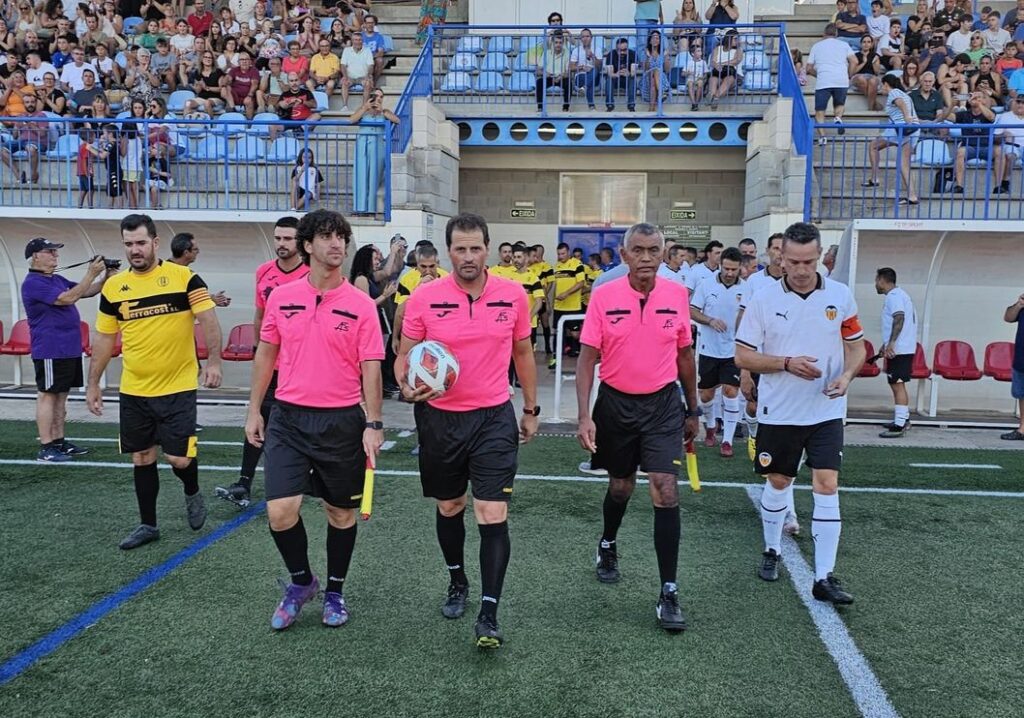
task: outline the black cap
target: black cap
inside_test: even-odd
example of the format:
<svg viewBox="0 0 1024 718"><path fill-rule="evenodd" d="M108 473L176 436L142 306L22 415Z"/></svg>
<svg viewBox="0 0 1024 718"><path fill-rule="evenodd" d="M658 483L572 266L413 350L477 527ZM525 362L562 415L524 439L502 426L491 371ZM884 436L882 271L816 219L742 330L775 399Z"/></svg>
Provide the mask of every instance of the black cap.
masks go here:
<svg viewBox="0 0 1024 718"><path fill-rule="evenodd" d="M52 242L45 238L41 237L37 237L28 242L25 249L25 258L30 259L34 253L48 250L64 248L63 244Z"/></svg>

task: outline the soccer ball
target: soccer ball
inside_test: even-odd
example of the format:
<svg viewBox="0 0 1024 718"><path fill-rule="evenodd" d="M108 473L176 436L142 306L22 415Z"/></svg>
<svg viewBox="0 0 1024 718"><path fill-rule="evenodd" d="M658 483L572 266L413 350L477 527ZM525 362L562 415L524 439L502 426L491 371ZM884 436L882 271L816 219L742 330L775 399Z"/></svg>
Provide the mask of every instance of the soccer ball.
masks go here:
<svg viewBox="0 0 1024 718"><path fill-rule="evenodd" d="M411 350L408 357L408 381L415 390L424 385L442 393L451 388L458 377L459 371L459 364L457 359L444 344L431 340L416 344Z"/></svg>

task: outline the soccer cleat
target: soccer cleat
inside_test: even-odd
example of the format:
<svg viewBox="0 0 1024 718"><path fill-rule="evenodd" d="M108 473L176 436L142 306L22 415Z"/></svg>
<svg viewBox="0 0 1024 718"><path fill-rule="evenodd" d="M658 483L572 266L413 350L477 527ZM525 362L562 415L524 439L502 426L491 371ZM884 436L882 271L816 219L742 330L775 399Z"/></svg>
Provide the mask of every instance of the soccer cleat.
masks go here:
<svg viewBox="0 0 1024 718"><path fill-rule="evenodd" d="M72 460L72 456L62 452L59 447L53 446L47 446L40 449L37 454L36 461L42 463L58 463L67 462Z"/></svg>
<svg viewBox="0 0 1024 718"><path fill-rule="evenodd" d="M853 596L841 588L841 582L830 573L826 579L815 581L812 588L812 594L815 599L829 602L835 605L848 605L854 602Z"/></svg>
<svg viewBox="0 0 1024 718"><path fill-rule="evenodd" d="M315 575L310 584L306 585L286 584L284 596L271 617L271 627L275 630L284 630L294 623L303 605L314 597L319 589L319 583Z"/></svg>
<svg viewBox="0 0 1024 718"><path fill-rule="evenodd" d="M686 620L682 609L679 603L677 591L673 590L667 592L663 590L656 605L656 615L661 628L671 633L677 633L686 629Z"/></svg>
<svg viewBox="0 0 1024 718"><path fill-rule="evenodd" d="M706 447L711 448L716 445L716 428L708 427L707 426L705 435L704 444Z"/></svg>
<svg viewBox="0 0 1024 718"><path fill-rule="evenodd" d="M910 427L910 422L908 421L903 425L901 426L894 423L887 426L884 431L879 434L879 438L901 438L906 434Z"/></svg>
<svg viewBox="0 0 1024 718"><path fill-rule="evenodd" d="M338 627L347 623L350 616L344 599L341 594L334 592L326 592L324 596L324 601L322 617L322 621L325 626L332 627Z"/></svg>
<svg viewBox="0 0 1024 718"><path fill-rule="evenodd" d="M215 487L215 495L220 498L236 505L242 508L246 508L251 504L249 488L240 480L225 487L219 486Z"/></svg>
<svg viewBox="0 0 1024 718"><path fill-rule="evenodd" d="M778 580L779 575L778 568L779 556L774 549L769 549L762 553L762 560L758 572L759 577L765 581L772 582Z"/></svg>
<svg viewBox="0 0 1024 718"><path fill-rule="evenodd" d="M130 550L159 539L160 533L157 527L144 524L141 524L119 543L119 548L123 550Z"/></svg>
<svg viewBox="0 0 1024 718"><path fill-rule="evenodd" d="M596 565L596 573L598 580L602 583L617 583L621 577L618 567L618 562L617 551L611 547L605 547L601 544L605 542L600 541L598 547L595 561Z"/></svg>
<svg viewBox="0 0 1024 718"><path fill-rule="evenodd" d="M796 537L800 535L800 525L797 517L795 513L787 511L784 521L783 532L788 535Z"/></svg>
<svg viewBox="0 0 1024 718"><path fill-rule="evenodd" d="M461 585L453 582L449 584L446 598L441 608L443 616L450 619L456 619L462 617L465 612L469 591L469 584Z"/></svg>
<svg viewBox="0 0 1024 718"><path fill-rule="evenodd" d="M483 649L495 649L500 648L503 642L503 636L495 618L481 614L478 617L475 625L476 647Z"/></svg>
<svg viewBox="0 0 1024 718"><path fill-rule="evenodd" d="M59 445L59 450L64 454L68 456L83 456L89 454L89 448L80 447L66 440Z"/></svg>
<svg viewBox="0 0 1024 718"><path fill-rule="evenodd" d="M583 473L599 476L603 476L607 475L607 471L599 468L592 468L592 461L583 461L578 466L578 470Z"/></svg>
<svg viewBox="0 0 1024 718"><path fill-rule="evenodd" d="M756 439L753 437L748 437L747 442L747 449L748 457L750 461L754 461L756 457Z"/></svg>
<svg viewBox="0 0 1024 718"><path fill-rule="evenodd" d="M185 495L185 504L188 522L190 527L194 530L198 530L202 528L207 518L207 512L203 498L200 491L190 496Z"/></svg>
<svg viewBox="0 0 1024 718"><path fill-rule="evenodd" d="M723 441L720 447L720 456L726 458L732 458L734 454L733 448L731 443Z"/></svg>
<svg viewBox="0 0 1024 718"><path fill-rule="evenodd" d="M557 361L555 357L551 357L548 361L548 370L552 370L556 369L557 363Z"/></svg>

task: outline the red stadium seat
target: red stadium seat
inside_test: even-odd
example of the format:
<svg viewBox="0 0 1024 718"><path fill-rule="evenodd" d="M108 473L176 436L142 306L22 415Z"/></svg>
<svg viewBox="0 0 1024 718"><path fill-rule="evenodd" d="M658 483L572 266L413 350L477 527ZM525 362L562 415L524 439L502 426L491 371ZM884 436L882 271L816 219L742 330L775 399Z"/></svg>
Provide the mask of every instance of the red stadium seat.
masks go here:
<svg viewBox="0 0 1024 718"><path fill-rule="evenodd" d="M207 345L202 327L198 324L194 324L194 338L197 358L200 360L206 360L209 356L209 350Z"/></svg>
<svg viewBox="0 0 1024 718"><path fill-rule="evenodd" d="M227 343L222 354L222 358L227 361L253 361L256 341L254 324L248 323L233 327L229 334Z"/></svg>
<svg viewBox="0 0 1024 718"><path fill-rule="evenodd" d="M8 355L21 356L30 354L30 337L28 321L23 319L16 322L12 329L11 335L6 342L0 345L0 355Z"/></svg>
<svg viewBox="0 0 1024 718"><path fill-rule="evenodd" d="M877 362L873 363L864 363L857 376L862 378L877 377L881 372L881 368L879 367ZM864 342L868 358L875 356L875 349L871 342L865 339Z"/></svg>
<svg viewBox="0 0 1024 718"><path fill-rule="evenodd" d="M980 380L983 376L977 365L975 355L971 346L965 342L954 340L948 340L937 343L935 347L933 361L933 369L936 374L944 379L956 381L971 381Z"/></svg>
<svg viewBox="0 0 1024 718"><path fill-rule="evenodd" d="M932 377L932 372L927 363L925 352L923 346L919 343L917 343L916 351L914 357L911 372L911 379L928 379Z"/></svg>
<svg viewBox="0 0 1024 718"><path fill-rule="evenodd" d="M87 356L91 356L91 345L90 326L84 321L80 321L80 331L82 352Z"/></svg>
<svg viewBox="0 0 1024 718"><path fill-rule="evenodd" d="M984 355L984 375L1004 382L1012 381L1012 368L1014 356L1014 343L1006 341L992 342L986 347Z"/></svg>

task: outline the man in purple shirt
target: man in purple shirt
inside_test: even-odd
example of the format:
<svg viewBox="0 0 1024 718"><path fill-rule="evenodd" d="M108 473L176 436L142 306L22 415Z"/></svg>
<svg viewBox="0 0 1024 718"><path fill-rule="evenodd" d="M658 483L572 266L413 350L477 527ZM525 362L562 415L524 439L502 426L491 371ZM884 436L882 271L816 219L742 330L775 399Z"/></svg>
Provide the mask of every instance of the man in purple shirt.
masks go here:
<svg viewBox="0 0 1024 718"><path fill-rule="evenodd" d="M21 287L22 298L30 331L31 354L34 362L38 393L36 417L41 446L36 460L42 462L61 462L88 453L87 449L76 446L64 438L67 396L71 388L83 386L82 347L79 312L74 305L80 299L94 296L100 292L103 283L113 270L106 270L103 258L98 256L90 262L85 277L77 285L55 273L58 263L58 252L64 245L39 237L29 241L25 249L25 258L30 261L29 271Z"/></svg>

